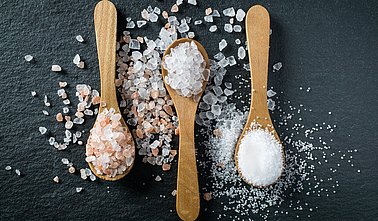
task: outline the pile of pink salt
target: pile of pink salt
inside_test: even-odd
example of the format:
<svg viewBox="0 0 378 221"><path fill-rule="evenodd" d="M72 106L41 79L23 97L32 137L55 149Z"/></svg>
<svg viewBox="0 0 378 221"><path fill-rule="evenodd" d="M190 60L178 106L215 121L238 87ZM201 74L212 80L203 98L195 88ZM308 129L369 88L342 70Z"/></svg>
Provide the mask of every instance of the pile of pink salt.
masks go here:
<svg viewBox="0 0 378 221"><path fill-rule="evenodd" d="M123 174L133 164L135 156L135 152L132 137L127 128L122 126L121 121L122 116L112 108L109 109L105 108L102 112L98 114L96 122L93 128L91 129L89 138L86 147L86 161L93 164L97 174L111 177L115 177L116 175Z"/></svg>

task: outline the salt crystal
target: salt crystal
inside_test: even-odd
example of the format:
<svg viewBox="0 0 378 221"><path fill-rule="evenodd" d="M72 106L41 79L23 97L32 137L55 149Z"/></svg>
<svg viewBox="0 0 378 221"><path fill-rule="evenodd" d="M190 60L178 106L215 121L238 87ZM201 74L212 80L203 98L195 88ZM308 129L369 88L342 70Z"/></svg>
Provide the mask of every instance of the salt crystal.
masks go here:
<svg viewBox="0 0 378 221"><path fill-rule="evenodd" d="M140 45L139 41L138 41L135 39L131 39L130 44L129 45L130 49L134 49L139 50L140 49Z"/></svg>
<svg viewBox="0 0 378 221"><path fill-rule="evenodd" d="M8 165L8 166L5 167L5 170L9 171L10 169L11 171L12 167Z"/></svg>
<svg viewBox="0 0 378 221"><path fill-rule="evenodd" d="M268 99L267 102L268 109L272 111L275 109L275 101L271 100L273 99Z"/></svg>
<svg viewBox="0 0 378 221"><path fill-rule="evenodd" d="M73 126L73 122L71 121L66 121L65 126L66 129L71 129Z"/></svg>
<svg viewBox="0 0 378 221"><path fill-rule="evenodd" d="M158 18L158 17L159 16L154 13L150 13L149 16L149 20L152 22L157 22Z"/></svg>
<svg viewBox="0 0 378 221"><path fill-rule="evenodd" d="M204 21L209 22L207 23L212 23L213 21L213 16L211 15L206 15L208 16L204 16Z"/></svg>
<svg viewBox="0 0 378 221"><path fill-rule="evenodd" d="M239 25L234 25L233 28L234 32L241 32L242 31L242 27Z"/></svg>
<svg viewBox="0 0 378 221"><path fill-rule="evenodd" d="M179 10L179 8L177 4L174 4L171 8L171 12L174 13L178 12Z"/></svg>
<svg viewBox="0 0 378 221"><path fill-rule="evenodd" d="M60 181L58 176L55 176L53 179L53 180L55 183L59 183L59 181Z"/></svg>
<svg viewBox="0 0 378 221"><path fill-rule="evenodd" d="M225 89L224 90L224 94L227 96L229 96L233 94L235 92L227 88Z"/></svg>
<svg viewBox="0 0 378 221"><path fill-rule="evenodd" d="M83 191L83 188L81 187L77 187L76 190L77 193L79 193Z"/></svg>
<svg viewBox="0 0 378 221"><path fill-rule="evenodd" d="M33 56L29 55L27 55L24 57L27 62L29 62L33 60Z"/></svg>
<svg viewBox="0 0 378 221"><path fill-rule="evenodd" d="M233 29L231 24L225 24L224 26L224 30L229 33L232 33Z"/></svg>
<svg viewBox="0 0 378 221"><path fill-rule="evenodd" d="M69 108L68 107L64 107L63 109L63 113L65 113L65 114L69 112Z"/></svg>
<svg viewBox="0 0 378 221"><path fill-rule="evenodd" d="M244 135L241 141L237 155L239 169L241 174L247 182L257 186L265 186L273 184L282 174L283 168L282 146L278 140L274 136L274 135L267 130L259 129L252 129Z"/></svg>
<svg viewBox="0 0 378 221"><path fill-rule="evenodd" d="M238 59L244 59L246 55L246 52L243 46L242 46L238 48Z"/></svg>
<svg viewBox="0 0 378 221"><path fill-rule="evenodd" d="M21 176L21 173L19 169L16 169L15 172L18 176Z"/></svg>
<svg viewBox="0 0 378 221"><path fill-rule="evenodd" d="M202 20L196 20L195 22L194 20L194 25L198 25L202 24Z"/></svg>
<svg viewBox="0 0 378 221"><path fill-rule="evenodd" d="M207 8L205 11L206 16L207 15L210 15L212 12L212 8Z"/></svg>
<svg viewBox="0 0 378 221"><path fill-rule="evenodd" d="M49 114L46 110L42 110L42 113L47 116L49 116Z"/></svg>
<svg viewBox="0 0 378 221"><path fill-rule="evenodd" d="M278 71L282 68L282 63L281 62L277 62L277 63L273 65L273 72Z"/></svg>
<svg viewBox="0 0 378 221"><path fill-rule="evenodd" d="M217 26L216 25L212 25L211 27L210 25L209 31L211 32L215 32L217 30Z"/></svg>
<svg viewBox="0 0 378 221"><path fill-rule="evenodd" d="M193 5L197 5L197 1L195 0L188 0L188 3Z"/></svg>
<svg viewBox="0 0 378 221"><path fill-rule="evenodd" d="M147 24L147 22L142 20L143 21L137 21L137 27L140 28L146 24Z"/></svg>
<svg viewBox="0 0 378 221"><path fill-rule="evenodd" d="M203 97L203 101L208 104L211 105L215 104L217 101L217 97L211 92L206 93Z"/></svg>
<svg viewBox="0 0 378 221"><path fill-rule="evenodd" d="M218 10L213 10L212 16L215 17L220 17L220 14Z"/></svg>
<svg viewBox="0 0 378 221"><path fill-rule="evenodd" d="M52 66L51 70L55 72L59 72L63 70L62 69L59 65L52 65Z"/></svg>
<svg viewBox="0 0 378 221"><path fill-rule="evenodd" d="M195 36L194 32L188 32L188 37L192 39L192 38L196 37Z"/></svg>
<svg viewBox="0 0 378 221"><path fill-rule="evenodd" d="M219 51L222 51L227 45L227 41L224 39L222 39L219 43Z"/></svg>
<svg viewBox="0 0 378 221"><path fill-rule="evenodd" d="M172 196L176 196L177 190L173 190L171 193Z"/></svg>
<svg viewBox="0 0 378 221"><path fill-rule="evenodd" d="M176 0L176 3L179 7L179 5L183 4L183 0Z"/></svg>
<svg viewBox="0 0 378 221"><path fill-rule="evenodd" d="M241 44L241 43L240 39L236 39L235 42L237 45Z"/></svg>
<svg viewBox="0 0 378 221"><path fill-rule="evenodd" d="M149 14L147 10L145 9L144 8L141 12L141 14L142 18L148 21L149 21Z"/></svg>
<svg viewBox="0 0 378 221"><path fill-rule="evenodd" d="M76 38L77 41L83 43L84 41L83 37L81 35L77 35Z"/></svg>
<svg viewBox="0 0 378 221"><path fill-rule="evenodd" d="M42 135L46 134L47 130L47 128L43 127L39 127L39 131Z"/></svg>
<svg viewBox="0 0 378 221"><path fill-rule="evenodd" d="M96 176L93 174L92 173L89 177L91 181L95 181L96 180Z"/></svg>
<svg viewBox="0 0 378 221"><path fill-rule="evenodd" d="M230 66L232 66L238 63L236 61L234 57L235 56L229 56L231 57L227 57L227 59L229 63Z"/></svg>
<svg viewBox="0 0 378 221"><path fill-rule="evenodd" d="M221 106L219 105L212 105L211 107L211 111L214 115L219 116L221 113Z"/></svg>
<svg viewBox="0 0 378 221"><path fill-rule="evenodd" d="M234 18L230 18L229 21L230 24L234 24Z"/></svg>
<svg viewBox="0 0 378 221"><path fill-rule="evenodd" d="M34 97L38 94L34 91L31 91L31 95Z"/></svg>
<svg viewBox="0 0 378 221"><path fill-rule="evenodd" d="M84 119L82 118L75 118L73 121L74 124L83 124L84 123Z"/></svg>
<svg viewBox="0 0 378 221"><path fill-rule="evenodd" d="M69 173L73 174L73 172L74 174L76 170L75 167L71 166L68 168Z"/></svg>
<svg viewBox="0 0 378 221"><path fill-rule="evenodd" d="M244 11L245 10L239 9L238 9L236 13L236 19L237 21L242 22L246 14Z"/></svg>
<svg viewBox="0 0 378 221"><path fill-rule="evenodd" d="M66 87L67 86L67 82L59 82L59 87L62 88Z"/></svg>
<svg viewBox="0 0 378 221"><path fill-rule="evenodd" d="M210 193L204 193L203 196L204 200L209 201L212 199L212 194Z"/></svg>
<svg viewBox="0 0 378 221"><path fill-rule="evenodd" d="M127 22L126 27L126 29L132 29L136 26L135 25L134 21L129 21L131 22Z"/></svg>
<svg viewBox="0 0 378 221"><path fill-rule="evenodd" d="M184 33L189 31L190 29L187 23L185 22L181 24L177 29L179 33Z"/></svg>
<svg viewBox="0 0 378 221"><path fill-rule="evenodd" d="M156 181L160 182L162 179L158 174L155 178L155 182Z"/></svg>
<svg viewBox="0 0 378 221"><path fill-rule="evenodd" d="M76 54L73 60L73 63L77 65L77 63L78 65L80 61L80 57L79 54Z"/></svg>
<svg viewBox="0 0 378 221"><path fill-rule="evenodd" d="M166 19L169 17L168 14L168 12L167 11L163 11L162 14L163 18Z"/></svg>
<svg viewBox="0 0 378 221"><path fill-rule="evenodd" d="M227 8L223 10L223 14L226 16L230 17L234 17L235 15L235 11L233 7L229 8Z"/></svg>
<svg viewBox="0 0 378 221"><path fill-rule="evenodd" d="M268 97L272 97L276 95L277 93L270 89L270 90L267 91L267 95Z"/></svg>
<svg viewBox="0 0 378 221"><path fill-rule="evenodd" d="M65 99L64 101L63 99L63 104L67 105L70 104L70 100L69 99Z"/></svg>

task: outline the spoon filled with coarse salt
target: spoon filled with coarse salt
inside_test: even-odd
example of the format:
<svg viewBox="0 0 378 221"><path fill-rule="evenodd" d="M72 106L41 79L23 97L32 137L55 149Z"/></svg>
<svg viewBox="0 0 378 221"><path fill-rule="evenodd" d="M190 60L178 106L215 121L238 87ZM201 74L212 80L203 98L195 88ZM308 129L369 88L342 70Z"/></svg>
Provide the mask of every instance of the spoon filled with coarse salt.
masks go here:
<svg viewBox="0 0 378 221"><path fill-rule="evenodd" d="M285 158L282 145L279 137L275 130L270 117L267 105L267 89L268 67L270 24L269 14L265 8L259 5L250 8L247 14L246 21L246 30L251 76L251 99L250 110L246 125L236 145L235 154L235 160L237 169L240 175L245 182L256 187L266 187L275 183L281 175L284 167L284 160Z"/></svg>
<svg viewBox="0 0 378 221"><path fill-rule="evenodd" d="M174 41L166 50L163 57L162 74L166 88L174 104L178 116L179 126L179 143L178 166L176 204L176 209L179 216L182 220L195 220L198 216L200 208L199 191L197 170L195 153L194 132L195 118L198 102L205 88L210 75L209 65L207 52L199 42L185 38Z"/></svg>
<svg viewBox="0 0 378 221"><path fill-rule="evenodd" d="M115 6L110 1L102 0L95 6L94 17L95 29L101 81L101 99L99 113L93 128L91 130L86 146L86 159L93 173L98 177L105 180L114 181L123 178L131 169L134 163L135 155L135 145L131 134L120 113L119 107L116 95L115 79L116 69L116 37L117 15Z"/></svg>

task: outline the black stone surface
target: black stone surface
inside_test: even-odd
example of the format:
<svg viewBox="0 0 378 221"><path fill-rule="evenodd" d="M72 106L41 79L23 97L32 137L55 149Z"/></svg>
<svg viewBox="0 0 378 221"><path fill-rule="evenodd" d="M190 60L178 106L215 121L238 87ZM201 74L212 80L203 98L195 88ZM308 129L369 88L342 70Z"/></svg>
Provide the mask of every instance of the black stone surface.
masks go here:
<svg viewBox="0 0 378 221"><path fill-rule="evenodd" d="M177 162L169 173L161 173L160 169L138 162L130 175L120 182L85 182L77 175L69 174L60 159L67 156L79 169L85 167L83 147L73 145L65 151L59 152L47 144L46 137L39 135L38 126L47 126L52 132L61 131L63 126L54 124L53 116L47 117L42 114L44 93L53 98L50 113L55 113L61 109L61 102L55 98L58 81L67 81L70 85L68 92L74 97L74 84L85 83L99 89L99 77L93 21L93 12L96 1L42 1L34 0L22 1L0 0L0 208L0 220L166 220L178 220L175 210L175 198L170 195L176 184ZM378 5L376 1L246 1L199 1L198 7L190 6L180 7L179 16L187 15L199 20L208 6L219 10L232 6L246 10L257 2L263 5L270 11L273 33L271 38L270 67L277 61L282 61L284 66L280 73L270 76L269 85L284 92L279 99L292 101L297 104L304 104L313 109L313 113L303 113L304 125L310 125L315 122L332 122L338 126L337 133L324 135L333 137L333 150L358 149L354 156L354 167L341 165L336 174L330 174L341 183L336 194L326 197L307 196L300 194L292 196L292 200L306 200L309 204L320 207L314 212L302 211L300 216L310 220L375 220L378 214L378 176L377 121L378 20ZM160 1L114 0L119 14L119 32L123 31L126 17L140 18L140 11L150 5L169 10L174 1ZM218 43L223 37L230 42L237 37L245 41L244 33L230 36L222 31L209 35L207 24L193 28L199 40L212 56L217 52ZM203 203L200 220L215 220L220 213L225 213L219 199ZM84 70L77 69L71 62L77 52L88 65ZM145 35L155 38L159 29L156 25L149 24L144 27ZM273 220L292 220L297 217L294 212L284 215L273 216ZM53 73L49 70L54 63L61 65L66 72L59 74ZM236 68L229 71L227 78L236 85L239 81L231 76L242 71ZM30 64L24 61L25 54L32 54L36 59ZM83 44L77 43L74 37L80 33L87 41ZM85 123L84 129L88 131L93 123L93 119ZM52 178L57 175L62 179L60 184L53 183ZM312 88L310 93L299 90L300 86ZM162 176L162 182L154 182L156 173ZM76 187L84 187L84 191L78 194L74 191ZM34 98L29 94L33 90L37 91L38 97ZM12 165L12 171L4 171L5 165ZM317 170L320 177L330 171ZM23 176L17 176L14 171L19 168ZM235 99L240 108L244 105ZM256 214L250 219L260 219ZM243 75L249 76L244 70Z"/></svg>

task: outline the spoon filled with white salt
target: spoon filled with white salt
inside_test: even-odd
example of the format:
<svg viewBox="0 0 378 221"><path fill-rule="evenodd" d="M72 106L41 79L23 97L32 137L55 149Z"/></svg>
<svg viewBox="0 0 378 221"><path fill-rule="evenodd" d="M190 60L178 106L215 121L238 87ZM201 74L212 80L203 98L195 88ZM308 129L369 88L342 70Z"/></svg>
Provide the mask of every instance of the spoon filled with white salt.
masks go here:
<svg viewBox="0 0 378 221"><path fill-rule="evenodd" d="M178 164L176 203L176 209L179 216L182 220L195 220L198 216L200 208L199 191L197 170L195 153L194 132L195 116L199 100L206 86L210 74L208 56L204 48L198 41L185 38L174 41L166 50L163 57L162 74L166 88L173 101L178 116L179 124L179 141Z"/></svg>
<svg viewBox="0 0 378 221"><path fill-rule="evenodd" d="M96 121L90 133L86 146L86 159L93 173L98 177L105 180L114 181L122 178L129 173L134 163L135 155L135 145L131 133L121 115L116 95L115 79L116 71L116 39L117 15L115 6L110 1L102 0L96 5L94 13L94 18L98 56L99 61L101 84L101 99L99 111Z"/></svg>
<svg viewBox="0 0 378 221"><path fill-rule="evenodd" d="M246 29L251 76L251 99L250 110L247 122L239 139L236 145L235 154L235 161L239 174L245 182L256 187L266 187L275 183L281 176L284 166L284 151L278 135L275 130L270 117L267 105L267 88L268 66L270 26L270 21L269 14L265 8L259 5L255 5L249 9L246 19Z"/></svg>

